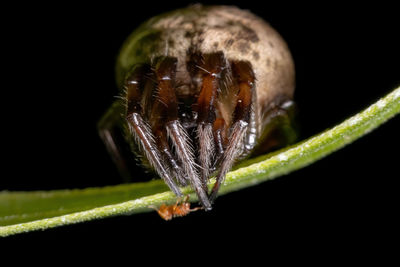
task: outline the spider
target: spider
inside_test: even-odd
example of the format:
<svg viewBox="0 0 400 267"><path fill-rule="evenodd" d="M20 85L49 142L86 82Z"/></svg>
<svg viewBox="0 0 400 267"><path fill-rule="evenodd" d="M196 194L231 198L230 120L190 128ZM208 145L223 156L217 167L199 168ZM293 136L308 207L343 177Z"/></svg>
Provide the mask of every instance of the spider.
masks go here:
<svg viewBox="0 0 400 267"><path fill-rule="evenodd" d="M121 100L116 101L99 122L99 133L122 175L129 176L129 165L120 148L128 146L133 153L140 157L141 164L155 171L178 197L183 197L180 186L190 185L194 189L201 204L205 210L210 210L227 173L237 161L249 156L262 153L294 141L296 134L292 127L294 105L293 98L295 83L294 64L286 43L270 25L250 12L230 6L211 6L194 5L157 16L147 21L132 33L123 46L118 57L116 71ZM208 180L215 175L216 181L212 188L208 189ZM116 138L121 132L123 138Z"/></svg>

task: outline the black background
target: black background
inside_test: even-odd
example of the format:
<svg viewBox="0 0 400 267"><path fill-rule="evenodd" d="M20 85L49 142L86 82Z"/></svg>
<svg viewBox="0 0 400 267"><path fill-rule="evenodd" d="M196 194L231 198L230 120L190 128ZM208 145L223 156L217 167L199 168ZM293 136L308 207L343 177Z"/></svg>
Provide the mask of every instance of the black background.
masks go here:
<svg viewBox="0 0 400 267"><path fill-rule="evenodd" d="M3 59L7 69L2 76L2 172L0 190L44 190L112 185L122 181L96 133L96 122L118 94L114 78L114 65L119 48L128 34L144 20L162 12L185 6L190 2L158 3L149 1L138 4L97 4L92 6L70 5L22 6L8 11L12 14L3 24ZM285 249L289 246L297 247L310 242L323 251L325 245L335 242L342 244L334 251L324 251L330 256L353 252L353 248L374 249L388 238L394 240L398 224L398 181L399 121L397 117L362 139L334 154L308 167L281 178L219 198L212 212L197 212L187 217L165 222L154 213L123 216L15 236L8 239L16 241L77 241L81 244L97 239L114 241L101 243L106 247L128 241L127 247L156 252L171 249L177 253L187 254L180 248L189 247L196 254L206 254L227 243L237 249L256 245L255 241ZM399 23L393 6L370 4L351 6L344 3L309 5L278 2L223 1L252 11L266 20L281 33L291 49L296 64L297 78L296 101L299 107L301 138L305 138L331 127L366 107L400 84L400 63Z"/></svg>

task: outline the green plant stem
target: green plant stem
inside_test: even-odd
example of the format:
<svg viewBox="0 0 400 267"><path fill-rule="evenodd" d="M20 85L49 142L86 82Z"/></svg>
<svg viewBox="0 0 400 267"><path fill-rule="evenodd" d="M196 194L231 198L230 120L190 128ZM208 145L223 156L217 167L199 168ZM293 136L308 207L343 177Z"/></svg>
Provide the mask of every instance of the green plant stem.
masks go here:
<svg viewBox="0 0 400 267"><path fill-rule="evenodd" d="M152 182L101 188L94 188L79 190L64 190L44 192L0 192L0 224L5 225L0 228L0 237L19 233L77 223L112 216L150 211L149 206L165 203L173 203L176 199L172 192L168 191L160 179ZM226 179L220 190L220 195L258 184L288 173L308 165L341 148L368 133L400 112L400 87L366 109L333 128L282 151L247 161L240 166L245 166L227 174ZM190 201L198 201L191 188L183 188L183 193L191 196ZM209 186L211 187L216 180L211 179Z"/></svg>

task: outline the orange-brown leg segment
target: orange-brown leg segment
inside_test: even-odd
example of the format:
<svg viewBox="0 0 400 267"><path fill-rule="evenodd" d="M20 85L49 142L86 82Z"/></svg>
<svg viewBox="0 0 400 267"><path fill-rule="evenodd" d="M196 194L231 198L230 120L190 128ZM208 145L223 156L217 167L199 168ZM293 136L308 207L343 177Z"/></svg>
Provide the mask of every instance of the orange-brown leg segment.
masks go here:
<svg viewBox="0 0 400 267"><path fill-rule="evenodd" d="M217 178L210 195L210 201L213 202L216 197L221 184L224 179L226 174L230 169L238 156L243 149L244 141L251 117L253 93L254 93L255 76L249 62L241 61L235 61L231 63L233 80L235 79L239 88L237 95L236 104L233 115L233 120L228 144L224 152L220 168L218 173Z"/></svg>
<svg viewBox="0 0 400 267"><path fill-rule="evenodd" d="M197 122L197 131L199 150L199 160L201 167L201 175L203 186L207 188L206 184L210 175L212 165L212 161L215 154L215 146L213 134L213 125L216 118L216 104L218 93L220 90L220 84L221 74L226 65L226 61L222 52L215 53L204 55L203 61L198 66L203 72L203 76L201 90L197 100L197 111L198 115Z"/></svg>
<svg viewBox="0 0 400 267"><path fill-rule="evenodd" d="M131 131L135 136L150 163L157 173L166 183L173 192L178 196L182 196L180 189L174 181L169 172L167 166L163 163L161 154L157 147L155 139L150 127L143 118L143 109L141 105L143 91L147 82L151 82L146 77L146 72L150 71L149 67L145 65L142 65L137 67L127 79L125 85L126 89L127 107L127 111L126 118L130 127Z"/></svg>
<svg viewBox="0 0 400 267"><path fill-rule="evenodd" d="M195 190L201 203L205 209L211 209L211 205L208 199L207 192L202 183L199 175L196 169L196 164L192 144L190 143L190 139L186 131L179 121L178 118L178 103L175 91L175 79L177 63L176 58L168 57L164 57L159 60L156 66L155 71L158 87L156 97L151 116L149 119L152 128L154 132L158 132L163 129L166 129L166 132L174 147L176 156L181 164L183 173L186 178L191 184ZM162 137L165 144L165 137Z"/></svg>

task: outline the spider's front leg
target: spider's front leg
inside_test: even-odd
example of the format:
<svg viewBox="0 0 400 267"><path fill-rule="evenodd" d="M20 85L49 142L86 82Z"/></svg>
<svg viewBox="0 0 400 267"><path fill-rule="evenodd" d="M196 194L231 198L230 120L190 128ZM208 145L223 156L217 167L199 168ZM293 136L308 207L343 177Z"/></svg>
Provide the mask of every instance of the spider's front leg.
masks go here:
<svg viewBox="0 0 400 267"><path fill-rule="evenodd" d="M232 123L230 130L229 140L223 155L219 171L217 175L216 182L213 187L210 196L210 201L213 202L216 197L221 184L224 179L226 174L231 168L237 158L244 149L246 134L252 119L252 110L255 81L255 76L250 63L243 61L233 61L231 63L232 75L238 87L236 103L233 114Z"/></svg>
<svg viewBox="0 0 400 267"><path fill-rule="evenodd" d="M199 160L201 167L201 177L205 188L210 174L213 163L212 162L215 153L219 154L223 153L221 131L225 122L222 118L216 119L216 106L220 89L220 84L222 71L225 69L226 61L222 52L216 52L218 53L207 54L203 56L201 62L198 62L198 66L203 73L202 83L200 93L197 100L197 111L198 115L197 122L197 132L199 151Z"/></svg>
<svg viewBox="0 0 400 267"><path fill-rule="evenodd" d="M124 125L124 117L120 114L124 113L124 108L120 101L115 101L112 105L102 117L99 122L97 126L99 135L105 145L107 150L121 175L126 181L130 181L131 177L131 174L129 169L129 165L124 156L123 146L127 144L122 142L119 140L123 140L123 136L121 133L123 130L122 125Z"/></svg>
<svg viewBox="0 0 400 267"><path fill-rule="evenodd" d="M145 111L142 106L142 103L150 103L145 99L147 94L145 92L146 87L150 84L150 91L151 89L153 81L145 76L151 71L148 65L138 65L125 82L127 109L126 117L131 133L135 136L151 166L155 169L156 173L161 177L175 194L181 198L182 194L170 173L167 166L163 163L162 155L159 150L153 133L150 127L144 118Z"/></svg>
<svg viewBox="0 0 400 267"><path fill-rule="evenodd" d="M168 137L171 141L175 149L176 155L182 168L182 172L194 189L201 203L206 210L212 209L208 198L207 189L202 182L196 168L194 153L190 138L178 118L178 103L175 91L175 81L177 62L177 58L165 57L158 61L155 70L158 87L155 100L149 120L154 133L156 133L158 139L166 146L168 143L166 139Z"/></svg>

